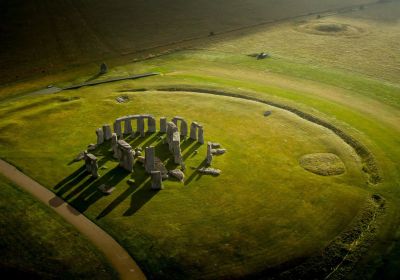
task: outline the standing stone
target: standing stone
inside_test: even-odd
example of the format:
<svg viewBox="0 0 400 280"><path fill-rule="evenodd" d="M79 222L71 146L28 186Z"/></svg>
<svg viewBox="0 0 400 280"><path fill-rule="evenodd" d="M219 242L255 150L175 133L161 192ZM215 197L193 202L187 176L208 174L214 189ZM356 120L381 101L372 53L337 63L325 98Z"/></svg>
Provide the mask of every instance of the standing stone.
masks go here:
<svg viewBox="0 0 400 280"><path fill-rule="evenodd" d="M184 137L186 137L188 133L188 126L186 121L181 117L177 116L173 118L172 121L177 127L178 125L178 121L180 121L180 135Z"/></svg>
<svg viewBox="0 0 400 280"><path fill-rule="evenodd" d="M137 128L139 133L141 137L144 137L145 136L144 123L144 118L141 116L140 115L137 119Z"/></svg>
<svg viewBox="0 0 400 280"><path fill-rule="evenodd" d="M173 139L174 135L174 133L178 132L178 128L176 126L173 122L168 122L167 125L167 135L166 139L169 146L169 151L171 152L173 151L172 144Z"/></svg>
<svg viewBox="0 0 400 280"><path fill-rule="evenodd" d="M167 118L163 117L161 117L160 120L160 132L162 133L166 133L167 131Z"/></svg>
<svg viewBox="0 0 400 280"><path fill-rule="evenodd" d="M194 140L197 140L197 130L198 124L196 122L192 122L190 129L190 138Z"/></svg>
<svg viewBox="0 0 400 280"><path fill-rule="evenodd" d="M174 163L177 164L181 164L182 160L182 158L180 146L180 136L179 132L174 132L172 142L172 151L174 158Z"/></svg>
<svg viewBox="0 0 400 280"><path fill-rule="evenodd" d="M103 131L105 140L110 140L111 138L112 133L110 125L106 124L104 125L103 126Z"/></svg>
<svg viewBox="0 0 400 280"><path fill-rule="evenodd" d="M98 171L98 167L97 158L92 154L85 153L84 156L85 160L85 164L87 172L91 173L92 177L97 178L99 177Z"/></svg>
<svg viewBox="0 0 400 280"><path fill-rule="evenodd" d="M208 142L207 147L207 153L206 162L208 166L210 166L212 162L213 157L212 152L212 143Z"/></svg>
<svg viewBox="0 0 400 280"><path fill-rule="evenodd" d="M100 69L99 74L106 74L108 71L108 66L104 63L103 62L100 66Z"/></svg>
<svg viewBox="0 0 400 280"><path fill-rule="evenodd" d="M115 132L118 137L122 137L121 122L118 120L116 120L113 125L114 132L114 134Z"/></svg>
<svg viewBox="0 0 400 280"><path fill-rule="evenodd" d="M152 145L151 147L146 147L145 150L145 169L147 173L150 173L155 170L155 149Z"/></svg>
<svg viewBox="0 0 400 280"><path fill-rule="evenodd" d="M126 142L123 140L117 140L119 152L118 150L119 160L119 165L129 172L133 172L133 165L134 157L134 153L131 146Z"/></svg>
<svg viewBox="0 0 400 280"><path fill-rule="evenodd" d="M186 122L187 121L182 120L184 121L181 121L180 131L180 135L184 137L187 137L188 133L188 126Z"/></svg>
<svg viewBox="0 0 400 280"><path fill-rule="evenodd" d="M199 126L198 131L198 141L200 144L204 144L204 131L202 126Z"/></svg>
<svg viewBox="0 0 400 280"><path fill-rule="evenodd" d="M119 155L118 142L118 137L116 133L112 133L111 142L112 149L113 153L113 157L117 159L119 159Z"/></svg>
<svg viewBox="0 0 400 280"><path fill-rule="evenodd" d="M157 132L156 131L156 121L154 117L150 116L148 118L148 132L153 133Z"/></svg>
<svg viewBox="0 0 400 280"><path fill-rule="evenodd" d="M156 190L162 190L164 188L163 186L161 172L159 171L151 171L151 189Z"/></svg>
<svg viewBox="0 0 400 280"><path fill-rule="evenodd" d="M96 129L97 141L97 145L99 145L103 143L104 141L104 134L102 129L101 128L97 128L99 129Z"/></svg>
<svg viewBox="0 0 400 280"><path fill-rule="evenodd" d="M131 119L127 117L125 120L124 129L124 134L131 134L133 132L131 123Z"/></svg>

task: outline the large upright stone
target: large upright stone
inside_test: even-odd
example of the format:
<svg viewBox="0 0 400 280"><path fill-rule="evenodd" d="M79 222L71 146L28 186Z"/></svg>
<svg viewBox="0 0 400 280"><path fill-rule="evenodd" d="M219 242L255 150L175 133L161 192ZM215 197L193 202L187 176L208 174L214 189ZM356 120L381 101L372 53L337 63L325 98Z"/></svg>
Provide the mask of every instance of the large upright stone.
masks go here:
<svg viewBox="0 0 400 280"><path fill-rule="evenodd" d="M104 134L102 129L101 128L97 128L99 129L96 129L97 140L97 144L99 145L103 143L104 141Z"/></svg>
<svg viewBox="0 0 400 280"><path fill-rule="evenodd" d="M131 146L126 142L123 140L117 140L119 152L118 150L119 160L119 165L129 172L133 172L133 165L134 157L134 153Z"/></svg>
<svg viewBox="0 0 400 280"><path fill-rule="evenodd" d="M113 153L113 157L117 159L119 159L119 155L118 142L118 137L116 133L112 133L111 140L111 144Z"/></svg>
<svg viewBox="0 0 400 280"><path fill-rule="evenodd" d="M92 154L85 153L84 155L86 171L90 173L91 173L92 177L97 178L99 177L98 171L98 167L97 158Z"/></svg>
<svg viewBox="0 0 400 280"><path fill-rule="evenodd" d="M198 137L197 141L201 144L204 144L204 131L202 126L199 126L198 129Z"/></svg>
<svg viewBox="0 0 400 280"><path fill-rule="evenodd" d="M115 132L118 137L122 137L122 135L121 122L118 120L116 120L113 125L114 134Z"/></svg>
<svg viewBox="0 0 400 280"><path fill-rule="evenodd" d="M172 144L174 133L178 132L178 128L176 126L173 122L168 122L167 125L167 135L166 139L169 146L170 153L171 151L172 153Z"/></svg>
<svg viewBox="0 0 400 280"><path fill-rule="evenodd" d="M148 119L148 132L151 133L155 133L156 131L156 120L153 116L149 116Z"/></svg>
<svg viewBox="0 0 400 280"><path fill-rule="evenodd" d="M174 132L172 142L172 151L174 158L174 163L177 164L181 164L182 160L182 158L180 146L180 135L178 131Z"/></svg>
<svg viewBox="0 0 400 280"><path fill-rule="evenodd" d="M142 138L143 137L145 136L144 122L144 118L142 116L138 116L140 117L137 117L137 126L138 132Z"/></svg>
<svg viewBox="0 0 400 280"><path fill-rule="evenodd" d="M150 173L155 170L155 148L152 146L145 148L145 169L147 173Z"/></svg>
<svg viewBox="0 0 400 280"><path fill-rule="evenodd" d="M173 118L172 121L177 127L178 125L178 121L180 121L180 135L184 137L186 137L188 133L188 127L187 123L184 118L177 116Z"/></svg>
<svg viewBox="0 0 400 280"><path fill-rule="evenodd" d="M124 121L124 134L131 134L133 132L132 128L131 119L127 117Z"/></svg>
<svg viewBox="0 0 400 280"><path fill-rule="evenodd" d="M197 140L197 132L198 124L196 122L192 122L190 129L190 138L194 140Z"/></svg>
<svg viewBox="0 0 400 280"><path fill-rule="evenodd" d="M162 133L166 133L167 131L167 118L163 117L161 117L160 120L160 132Z"/></svg>
<svg viewBox="0 0 400 280"><path fill-rule="evenodd" d="M208 166L210 166L212 162L213 157L212 152L212 143L208 142L207 147L207 151L206 162Z"/></svg>
<svg viewBox="0 0 400 280"><path fill-rule="evenodd" d="M163 186L161 172L159 171L151 171L151 189L156 190L162 190L164 188Z"/></svg>
<svg viewBox="0 0 400 280"><path fill-rule="evenodd" d="M110 140L111 138L112 132L111 128L109 124L104 124L102 128L103 128L104 138L106 140Z"/></svg>
<svg viewBox="0 0 400 280"><path fill-rule="evenodd" d="M186 121L182 121L181 123L180 130L180 135L184 137L187 137L188 133L188 126Z"/></svg>

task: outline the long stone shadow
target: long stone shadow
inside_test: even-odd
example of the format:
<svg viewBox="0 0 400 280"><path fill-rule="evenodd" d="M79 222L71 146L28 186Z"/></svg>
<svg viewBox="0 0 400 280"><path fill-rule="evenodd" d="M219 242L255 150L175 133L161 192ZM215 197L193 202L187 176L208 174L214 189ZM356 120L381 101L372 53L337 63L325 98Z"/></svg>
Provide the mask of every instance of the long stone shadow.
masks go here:
<svg viewBox="0 0 400 280"><path fill-rule="evenodd" d="M87 184L83 187L76 191L76 194L80 193L76 198L71 201L70 204L75 207L78 211L82 212L88 209L89 206L94 203L99 199L105 195L100 191L99 191L98 187L104 184L106 186L114 186L116 185L129 175L129 173L121 168L117 166L104 175L97 179Z"/></svg>
<svg viewBox="0 0 400 280"><path fill-rule="evenodd" d="M97 188L103 184L108 187L113 187L117 185L128 176L135 179L135 184L130 186L116 197L96 218L99 219L105 217L127 198L131 195L131 203L129 209L122 215L130 216L137 212L144 205L158 192L151 190L150 176L145 171L143 165L139 163L135 163L134 168L134 173L131 174L118 166L108 171L107 173L96 179L92 177L86 172L84 162L81 161L82 166L55 185L54 189L57 190L57 195L67 201L80 212L84 212L94 203L105 195ZM168 170L176 168L178 166L174 163L167 144L160 138L165 135L161 133L146 133L145 137L139 137L139 135L132 137L128 136L124 138L133 148L153 145L156 151L156 155L164 164ZM116 161L112 156L111 145L111 141L106 141L95 149L92 153L99 158L98 164L100 169L107 163ZM193 154L201 145L194 140L188 138L182 140L181 147L184 159ZM184 185L189 183L196 172L193 172Z"/></svg>
<svg viewBox="0 0 400 280"><path fill-rule="evenodd" d="M203 175L204 174L199 173L198 169L204 167L206 167L207 161L205 158L197 167L191 168L194 169L193 173L185 180L184 184L185 186L189 184L196 178L196 180L200 179Z"/></svg>
<svg viewBox="0 0 400 280"><path fill-rule="evenodd" d="M55 191L56 190L62 187L66 184L87 171L85 171L85 166L81 166L80 168L75 171L70 175L63 179L54 186Z"/></svg>
<svg viewBox="0 0 400 280"><path fill-rule="evenodd" d="M135 179L135 183L133 185L129 185L125 191L123 192L106 207L96 218L96 219L100 219L106 216L119 205L127 198L133 193L137 190L143 187L145 184L150 182L150 178L146 173L143 166L139 163L135 163L134 168L134 172L131 176L132 179Z"/></svg>

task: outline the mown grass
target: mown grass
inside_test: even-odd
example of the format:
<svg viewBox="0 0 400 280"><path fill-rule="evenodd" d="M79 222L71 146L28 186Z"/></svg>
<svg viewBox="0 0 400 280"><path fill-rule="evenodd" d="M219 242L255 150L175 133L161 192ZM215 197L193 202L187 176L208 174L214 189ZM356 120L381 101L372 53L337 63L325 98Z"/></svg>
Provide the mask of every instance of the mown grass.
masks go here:
<svg viewBox="0 0 400 280"><path fill-rule="evenodd" d="M0 185L1 189L0 198L0 273L6 279L18 279L23 278L32 279L117 279L116 273L97 250L71 226L45 205L39 202L3 177L0 177Z"/></svg>
<svg viewBox="0 0 400 280"><path fill-rule="evenodd" d="M131 98L127 104L117 104L114 98L121 94L114 90L119 85L85 88L72 92L81 98L60 104L55 100L39 110L27 107L25 102L43 102L52 96L42 96L17 101L22 109L11 118L18 123L19 135L2 155L63 197L109 232L123 244L151 277L194 278L203 274L208 278L242 276L264 269L266 263L273 266L292 258L307 255L317 250L343 230L362 206L367 196L365 180L360 163L352 150L330 131L307 122L285 111L265 105L223 97L205 97L200 94L172 93L125 93ZM206 129L206 139L221 143L228 153L215 159L213 165L224 172L219 178L201 176L193 169L202 165L205 157L205 147L189 142L183 143L187 169L185 185L173 181L166 181L164 190L158 193L150 192L148 178L140 165L135 165L135 174L129 175L118 168L106 146L96 152L103 167L100 179L94 182L81 170L81 164L68 165L76 154L95 139L95 128L122 115L145 112L160 116L180 116L203 123ZM330 152L338 154L346 164L347 174L333 177L322 177L303 170L298 163L300 156L313 152ZM149 136L145 139L127 139L134 145L155 145L158 153L171 169L165 148L157 136ZM103 183L113 185L117 188L110 196L104 197L96 188ZM10 126L3 128L4 138L11 137L13 131ZM273 109L273 115L265 119L262 112ZM130 188L126 182L130 177L135 179L135 186ZM53 139L42 149L43 139ZM344 201L348 201L348 207L336 207ZM35 134L28 144L26 139ZM41 170L36 169L39 161Z"/></svg>
<svg viewBox="0 0 400 280"><path fill-rule="evenodd" d="M233 51L217 45L211 50L196 50L181 52L138 63L127 64L114 69L107 75L116 76L127 73L159 71L162 76L58 93L62 97L76 96L81 98L62 103L50 96L34 96L3 100L0 114L7 116L0 121L0 154L62 196L105 229L124 245L150 277L192 278L241 277L299 258L310 256L327 245L343 230L352 231L351 221L370 195L377 192L388 202L370 241L357 243L354 250L361 246L364 265L355 270L363 275L372 275L377 266L392 268L399 256L397 251L392 251L384 266L380 263L387 249L387 240L392 240L398 232L397 213L400 194L398 187L400 180L399 157L400 133L398 125L399 85L390 69L396 66L395 59L381 76L368 65L356 75L351 54L356 50L356 44L337 40L338 44L351 50L336 68L321 58L325 54L315 51L307 53L315 60L302 59L285 51L260 62L246 56L249 45L242 40L235 42ZM215 159L215 167L224 170L219 178L200 176L190 167L202 166L206 149L184 142L187 158L187 185L168 180L165 190L157 193L149 192L149 182L140 165L135 165L135 175L130 175L117 168L106 145L96 152L103 167L100 180L93 181L83 173L80 164L70 164L73 157L95 139L94 129L124 114L151 112L158 117L179 115L205 123L206 140L221 142L229 153ZM222 90L290 105L333 124L365 145L374 156L383 179L379 184L368 186L355 153L331 132L268 106L222 97L213 97L187 93L128 92L132 89L180 86ZM300 156L315 152L337 153L346 165L346 173L337 177L321 177L303 170L298 163ZM168 155L157 137L148 136L145 140L127 139L132 143L140 145L154 144L162 158ZM289 85L293 80L316 84L321 92L330 87L326 95L312 93L307 86L297 90ZM116 184L117 190L105 198L96 190L100 183ZM288 81L288 85L272 83L270 72ZM127 104L116 104L115 97L124 94L132 98ZM71 84L88 78L80 76L62 84ZM136 180L135 187L129 187L125 182L131 177ZM266 119L262 115L266 109L274 113ZM309 41L309 35L297 35ZM281 43L282 37L269 46ZM387 60L386 55L382 60L382 66ZM297 47L289 44L288 49Z"/></svg>

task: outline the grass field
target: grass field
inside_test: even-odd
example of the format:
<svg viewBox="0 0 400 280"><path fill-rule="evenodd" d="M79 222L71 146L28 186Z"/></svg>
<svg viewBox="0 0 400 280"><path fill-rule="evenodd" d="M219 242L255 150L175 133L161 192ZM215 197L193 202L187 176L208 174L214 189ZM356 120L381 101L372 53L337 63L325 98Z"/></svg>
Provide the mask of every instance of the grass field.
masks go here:
<svg viewBox="0 0 400 280"><path fill-rule="evenodd" d="M150 278L208 279L254 277L267 273L284 278L285 269L296 275L290 268L304 261L308 266L327 255L332 262L330 267L322 266L318 276L323 278L334 270L334 277L395 278L398 274L399 244L396 240L399 233L400 172L399 167L400 111L399 50L396 43L400 38L399 23L395 16L400 6L398 1L331 17L309 18L266 26L213 38L188 49L140 62L133 62L114 67L104 78L157 70L161 75L145 79L106 84L47 95L28 95L23 93L53 78L57 86L63 87L87 80L92 74L81 69L3 88L0 106L0 155L65 199L108 232L126 248ZM82 163L71 163L72 159L90 143L95 141L95 129L123 115L149 113L157 117L178 115L204 124L207 141L219 142L228 150L226 154L215 158L213 165L223 171L219 177L200 176L194 169L204 164L205 148L189 141L183 141L183 152L187 167L185 184L168 180L162 192L149 191L149 180L141 166L136 163L134 175L123 172L111 158L108 143L94 152L100 159L100 179L94 180L82 171ZM219 90L290 106L328 122L365 145L374 158L382 180L376 184L368 179L363 163L354 150L332 131L279 108L243 99L190 92L195 90ZM336 176L320 176L304 170L299 163L302 156L316 153L335 153L344 163L346 173ZM358 27L362 34L320 34L309 32L309 28L332 23ZM158 135L147 135L145 139L129 138L130 144L142 146L155 145L158 155L172 168L166 149ZM110 196L103 196L96 188L103 183L117 187ZM247 55L262 51L271 52L272 58L258 60ZM121 95L127 95L130 101L119 105L114 99ZM176 87L187 90L174 92L157 90ZM132 177L136 184L131 188L126 181ZM271 116L263 117L265 110L272 110Z"/></svg>
<svg viewBox="0 0 400 280"><path fill-rule="evenodd" d="M86 279L90 278L101 279L117 279L115 272L109 266L99 252L71 226L46 206L35 200L29 195L1 176L0 213L0 271L4 279L26 278L31 279Z"/></svg>
<svg viewBox="0 0 400 280"><path fill-rule="evenodd" d="M67 1L63 0L33 1L28 2L18 0L11 3L4 1L0 2L0 38L3 47L0 51L0 68L5 69L0 78L0 82L9 82L31 77L46 76L57 71L66 70L89 63L96 63L122 56L125 61L133 57L142 56L140 51L194 38L207 37L211 31L218 33L250 25L321 11L374 2L370 0L326 0L322 3L317 0L307 1L291 0L269 1L249 0L218 0L188 1L180 0L168 1L152 0L148 1L110 0L98 2L79 0ZM157 53L156 49L144 53Z"/></svg>

